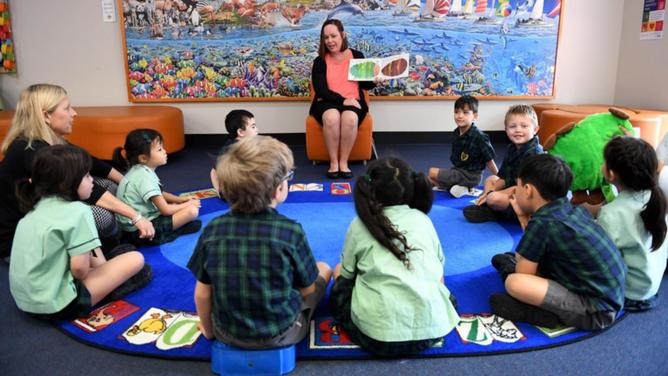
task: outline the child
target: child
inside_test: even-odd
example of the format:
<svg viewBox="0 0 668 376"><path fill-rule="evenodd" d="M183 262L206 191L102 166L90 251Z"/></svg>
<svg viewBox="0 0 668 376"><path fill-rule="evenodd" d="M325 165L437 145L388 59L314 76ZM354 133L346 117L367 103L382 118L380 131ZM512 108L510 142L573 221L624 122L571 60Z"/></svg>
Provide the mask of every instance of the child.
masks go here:
<svg viewBox="0 0 668 376"><path fill-rule="evenodd" d="M188 266L197 279L194 297L203 335L207 338L215 337L222 342L234 346L251 349L275 348L294 344L303 339L309 329L309 322L325 291L332 272L327 264L320 262L316 264L301 224L278 213L276 207L287 199L289 181L293 175L293 155L286 145L270 137L258 136L241 140L219 159L216 169L221 186L221 193L230 205L231 211L211 221L202 232Z"/></svg>
<svg viewBox="0 0 668 376"><path fill-rule="evenodd" d="M127 135L124 147L115 149L113 157L116 164L130 168L119 185L116 196L139 213L137 217L131 220L125 217L117 215L117 219L128 240L134 244L162 244L173 240L180 235L197 232L201 226L201 221L195 220L198 216L200 204L199 199L179 197L167 192L163 192L158 177L155 172L156 168L167 163L167 154L163 147L163 138L157 131L150 129L137 129L132 131ZM152 222L155 229L155 234L152 240L140 238L135 224L144 217ZM125 158L120 154L123 148L125 152Z"/></svg>
<svg viewBox="0 0 668 376"><path fill-rule="evenodd" d="M596 223L585 209L572 206L566 196L573 178L569 167L559 158L544 153L527 158L519 170L516 189L511 201L525 232L516 250L516 255L504 254L494 256L492 263L505 280L505 288L509 294L493 294L489 301L494 313L509 320L527 322L534 325L553 327L563 324L586 330L596 330L606 328L614 322L624 302L624 285L626 268L619 250L601 227Z"/></svg>
<svg viewBox="0 0 668 376"><path fill-rule="evenodd" d="M539 128L536 114L532 107L527 105L517 105L509 107L504 120L506 133L511 142L500 168L498 175L491 176L485 180L483 192L475 204L464 208L463 214L468 221L476 223L491 221L506 217L510 219L516 219L515 213L509 205L509 199L515 190L517 172L522 161L530 156L543 153L543 150L536 135Z"/></svg>
<svg viewBox="0 0 668 376"><path fill-rule="evenodd" d="M657 293L665 270L668 253L668 244L665 240L667 228L666 221L666 200L662 191L657 184L657 162L656 153L648 143L640 139L629 137L615 137L605 146L603 172L607 181L614 185L619 193L615 200L600 209L598 222L608 233L621 252L628 268L625 287L625 310L630 311L644 311L656 306L658 297Z"/></svg>
<svg viewBox="0 0 668 376"><path fill-rule="evenodd" d="M480 183L485 165L494 176L498 171L494 159L495 153L488 136L477 128L474 123L478 116L478 100L472 96L464 95L456 100L454 106L454 119L457 126L450 159L453 164L453 168L439 168L433 167L429 169L429 179L436 187L448 190L454 197L458 198L469 192L474 187Z"/></svg>
<svg viewBox="0 0 668 376"><path fill-rule="evenodd" d="M100 243L90 207L78 200L86 200L92 191L93 179L89 174L92 164L91 157L82 149L67 145L56 145L40 149L35 155L32 178L19 183L19 198L21 206L30 211L19 221L13 242L9 275L10 291L19 309L35 317L52 320L71 319L86 313L92 307L142 269L144 262L143 256L135 250L127 251L127 246L119 246L111 252L119 254L114 258L106 261L100 249ZM125 252L119 251L119 247L124 247ZM149 276L142 285L148 282Z"/></svg>
<svg viewBox="0 0 668 376"><path fill-rule="evenodd" d="M358 215L349 226L341 260L334 273L335 282L329 302L333 317L348 333L352 340L366 350L382 356L402 355L419 353L435 344L458 324L459 317L450 299L451 295L444 283L444 255L438 236L427 214L431 208L433 195L430 182L422 173L415 173L402 159L380 159L369 165L366 175L358 178L354 190L355 209Z"/></svg>
<svg viewBox="0 0 668 376"><path fill-rule="evenodd" d="M218 154L217 159L222 155L233 145L242 138L258 135L258 131L254 115L249 111L241 109L235 109L228 113L225 119L225 126L230 137L221 148ZM216 192L220 192L219 187L218 180L214 165L210 172L210 176L212 184Z"/></svg>

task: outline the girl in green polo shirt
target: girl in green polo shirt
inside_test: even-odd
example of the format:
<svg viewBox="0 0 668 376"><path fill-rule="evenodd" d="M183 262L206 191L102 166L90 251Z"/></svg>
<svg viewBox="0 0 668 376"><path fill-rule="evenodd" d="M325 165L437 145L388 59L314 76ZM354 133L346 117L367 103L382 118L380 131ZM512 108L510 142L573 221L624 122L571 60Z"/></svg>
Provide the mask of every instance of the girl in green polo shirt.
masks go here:
<svg viewBox="0 0 668 376"><path fill-rule="evenodd" d="M335 281L330 300L330 308L336 321L346 330L352 341L369 351L382 356L389 356L419 353L435 344L453 329L460 320L450 299L450 293L443 281L444 269L444 255L437 233L427 214L431 208L433 195L430 183L423 173L415 173L403 160L392 158L379 160L370 164L366 174L356 179L354 198L357 215L348 228L341 260L334 273Z"/></svg>
<svg viewBox="0 0 668 376"><path fill-rule="evenodd" d="M144 265L143 256L135 250L129 251L113 249L118 255L107 262L100 249L100 242L90 206L77 200L86 200L92 191L93 180L89 172L92 164L90 156L82 149L67 144L43 147L35 155L32 177L19 183L19 203L28 213L19 221L12 245L12 255L9 271L10 291L19 309L34 316L46 319L70 319L84 313L140 271Z"/></svg>

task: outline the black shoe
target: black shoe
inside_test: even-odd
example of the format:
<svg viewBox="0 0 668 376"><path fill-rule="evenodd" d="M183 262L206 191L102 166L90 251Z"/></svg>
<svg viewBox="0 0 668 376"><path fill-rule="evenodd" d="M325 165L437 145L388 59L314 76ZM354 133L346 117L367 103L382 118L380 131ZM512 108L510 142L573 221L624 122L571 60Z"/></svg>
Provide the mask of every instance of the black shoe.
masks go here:
<svg viewBox="0 0 668 376"><path fill-rule="evenodd" d="M521 302L507 294L492 294L488 300L494 314L511 321L518 321L525 322L530 324L550 328L558 327L561 323L557 315L544 309Z"/></svg>
<svg viewBox="0 0 668 376"><path fill-rule="evenodd" d="M497 219L496 213L490 208L485 204L479 206L477 205L471 205L464 208L463 211L464 216L469 222L474 223L479 223L491 221L496 221Z"/></svg>
<svg viewBox="0 0 668 376"><path fill-rule="evenodd" d="M192 221L187 223L175 231L179 232L177 233L180 235L195 233L200 230L202 224L201 220L194 220Z"/></svg>
<svg viewBox="0 0 668 376"><path fill-rule="evenodd" d="M353 172L351 171L339 171L339 177L345 179L352 179L353 175Z"/></svg>
<svg viewBox="0 0 668 376"><path fill-rule="evenodd" d="M151 281L152 277L152 267L148 264L144 264L143 268L133 276L126 281L109 294L108 297L111 301L122 299L130 293L138 290L144 287Z"/></svg>
<svg viewBox="0 0 668 376"><path fill-rule="evenodd" d="M509 253L498 254L494 256L491 261L492 266L498 271L501 277L504 282L509 274L515 273L516 265L516 259L514 253L507 252Z"/></svg>
<svg viewBox="0 0 668 376"><path fill-rule="evenodd" d="M340 176L340 172L338 171L329 171L326 173L326 177L329 179L338 179Z"/></svg>

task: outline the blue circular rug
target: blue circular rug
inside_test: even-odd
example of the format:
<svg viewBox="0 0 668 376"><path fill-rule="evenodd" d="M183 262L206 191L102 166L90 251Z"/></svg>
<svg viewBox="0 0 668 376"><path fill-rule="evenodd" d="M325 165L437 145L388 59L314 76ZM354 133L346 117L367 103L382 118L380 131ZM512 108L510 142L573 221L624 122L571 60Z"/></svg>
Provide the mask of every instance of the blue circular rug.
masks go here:
<svg viewBox="0 0 668 376"><path fill-rule="evenodd" d="M471 204L473 197L455 199L446 193L437 192L432 210L429 214L438 232L445 254L445 283L458 300L458 311L462 319L458 327L446 336L443 341L420 355L424 357L480 355L532 350L569 343L591 336L591 332L566 330L554 338L535 327L524 323L508 321L489 313L488 297L491 293L504 291L500 278L489 262L494 254L513 250L522 235L518 224L492 222L479 224L467 223L462 214L462 208ZM146 262L152 265L155 277L147 287L126 297L123 301L104 303L89 316L72 322L60 322L59 326L66 333L88 344L115 351L159 357L210 360L211 342L198 335L193 295L195 279L186 267L199 235L191 233L159 247L147 247L142 249ZM300 222L304 228L315 257L333 266L338 263L348 225L355 215L351 195L332 195L326 185L321 192L291 192L286 202L278 207L279 212ZM309 335L297 347L297 358L304 359L365 358L371 356L351 343L344 332L339 330L329 315L324 301L316 312ZM227 205L217 197L202 200L200 217L204 225L227 210Z"/></svg>

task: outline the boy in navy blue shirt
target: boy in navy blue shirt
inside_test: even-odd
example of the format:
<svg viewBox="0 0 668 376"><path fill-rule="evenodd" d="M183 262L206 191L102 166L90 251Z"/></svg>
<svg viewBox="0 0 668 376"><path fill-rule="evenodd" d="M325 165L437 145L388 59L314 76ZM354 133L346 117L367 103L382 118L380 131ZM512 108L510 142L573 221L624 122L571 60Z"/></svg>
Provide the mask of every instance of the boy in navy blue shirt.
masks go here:
<svg viewBox="0 0 668 376"><path fill-rule="evenodd" d="M477 128L474 123L478 116L478 100L471 96L465 95L456 100L454 106L454 119L458 128L454 131L456 139L453 143L450 159L454 167L449 168L442 168L430 167L428 176L431 182L440 189L448 190L453 196L458 198L469 192L480 183L483 170L487 167L493 175L497 173L497 169L494 159L495 153L488 136Z"/></svg>

